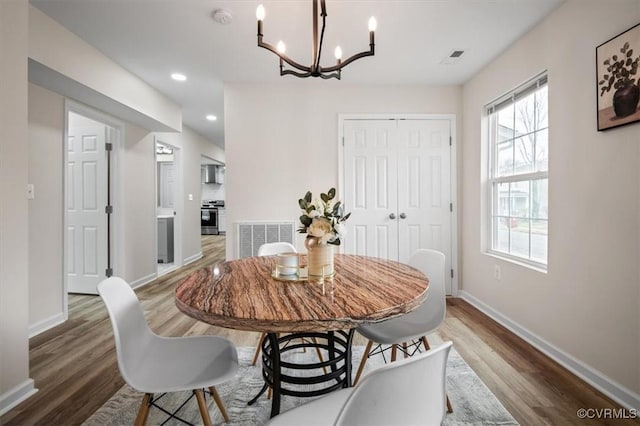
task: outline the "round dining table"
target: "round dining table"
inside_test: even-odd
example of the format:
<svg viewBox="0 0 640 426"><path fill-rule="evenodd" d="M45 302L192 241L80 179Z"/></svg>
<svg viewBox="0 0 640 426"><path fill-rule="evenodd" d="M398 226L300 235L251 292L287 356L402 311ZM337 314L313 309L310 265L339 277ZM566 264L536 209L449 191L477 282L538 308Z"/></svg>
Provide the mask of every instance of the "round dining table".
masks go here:
<svg viewBox="0 0 640 426"><path fill-rule="evenodd" d="M276 256L251 257L214 264L195 271L181 281L176 288L175 302L179 310L191 317L213 325L234 329L267 333L261 343L264 385L262 390L249 404L253 403L270 386L273 392L271 417L279 414L281 395L306 397L324 394L339 388L351 386L351 347L354 331L361 324L382 321L410 312L421 304L427 295L428 279L421 271L402 263L373 257L344 254L334 254L334 274L330 277L310 279L283 279L276 273ZM300 365L282 358L284 353L302 347L313 347L324 350L329 358L315 363ZM308 377L309 372L323 370ZM302 373L293 375L291 371ZM294 340L302 342L295 345Z"/></svg>

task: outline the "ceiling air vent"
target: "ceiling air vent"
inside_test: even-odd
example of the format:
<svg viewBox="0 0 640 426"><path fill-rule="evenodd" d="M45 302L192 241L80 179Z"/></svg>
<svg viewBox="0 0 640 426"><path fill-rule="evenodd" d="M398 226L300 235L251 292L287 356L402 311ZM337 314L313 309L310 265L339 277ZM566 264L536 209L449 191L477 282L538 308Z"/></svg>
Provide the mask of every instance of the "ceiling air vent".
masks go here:
<svg viewBox="0 0 640 426"><path fill-rule="evenodd" d="M461 56L465 53L465 51L460 49L455 49L457 50L452 50L449 55L440 62L441 64L448 65L454 64L459 61Z"/></svg>

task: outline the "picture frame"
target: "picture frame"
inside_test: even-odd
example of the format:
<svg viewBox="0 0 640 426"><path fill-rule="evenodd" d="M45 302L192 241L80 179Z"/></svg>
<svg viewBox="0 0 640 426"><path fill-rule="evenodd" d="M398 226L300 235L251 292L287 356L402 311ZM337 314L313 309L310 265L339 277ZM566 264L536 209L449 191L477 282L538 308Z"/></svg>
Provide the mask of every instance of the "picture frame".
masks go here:
<svg viewBox="0 0 640 426"><path fill-rule="evenodd" d="M603 131L640 121L640 22L634 26L617 35L596 47L596 69L597 75L596 79L597 101L597 131Z"/></svg>

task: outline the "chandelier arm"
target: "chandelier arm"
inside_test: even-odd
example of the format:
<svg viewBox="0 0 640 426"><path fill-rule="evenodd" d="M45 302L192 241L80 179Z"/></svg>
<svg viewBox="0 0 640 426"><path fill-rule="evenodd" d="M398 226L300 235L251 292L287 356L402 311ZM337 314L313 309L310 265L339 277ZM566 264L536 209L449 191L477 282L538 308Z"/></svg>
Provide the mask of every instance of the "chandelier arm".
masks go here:
<svg viewBox="0 0 640 426"><path fill-rule="evenodd" d="M307 72L311 72L311 68L298 63L287 56L278 52L276 48L273 45L263 42L260 37L258 41L258 46L268 50L275 54L288 64L293 67L299 70Z"/></svg>
<svg viewBox="0 0 640 426"><path fill-rule="evenodd" d="M341 79L340 73L338 72L337 72L330 74L324 74L324 69L321 74L319 76L323 79L328 79L335 78L339 80Z"/></svg>
<svg viewBox="0 0 640 426"><path fill-rule="evenodd" d="M294 76L302 78L309 77L311 76L311 71L309 71L305 73L300 73L289 69L285 70L281 69L280 74L281 76L286 75L294 75Z"/></svg>
<svg viewBox="0 0 640 426"><path fill-rule="evenodd" d="M344 67L354 61L368 56L374 56L374 49L372 45L370 51L364 51L354 55L338 64L334 66L330 67L322 68L322 72L329 72L341 70Z"/></svg>

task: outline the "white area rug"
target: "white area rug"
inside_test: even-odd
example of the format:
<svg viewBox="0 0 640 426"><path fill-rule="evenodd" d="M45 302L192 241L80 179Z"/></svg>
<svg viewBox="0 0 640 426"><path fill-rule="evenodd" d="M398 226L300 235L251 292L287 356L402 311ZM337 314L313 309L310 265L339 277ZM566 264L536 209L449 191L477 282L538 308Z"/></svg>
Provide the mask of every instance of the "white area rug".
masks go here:
<svg viewBox="0 0 640 426"><path fill-rule="evenodd" d="M491 392L453 348L450 354L447 366L447 390L454 412L446 415L443 425L514 425L518 424ZM241 347L238 350L240 365L239 373L234 379L216 387L225 404L230 417L229 425L261 425L266 423L270 417L271 401L262 396L252 407L246 404L260 390L263 384L260 364L251 367L250 363L255 348ZM125 385L82 425L88 426L133 425L143 395ZM181 417L195 424L202 424L195 397L178 412ZM189 393L175 393L164 396L163 407L177 407L188 397ZM282 396L281 413L310 400L309 398L299 398ZM152 407L147 425L161 425L168 417L159 410ZM222 417L212 400L207 396L212 422L217 425L224 424ZM365 373L383 364L382 356L373 356L366 364ZM354 376L364 347L354 346L352 350ZM302 359L310 357L312 362L316 362L315 350L292 354ZM165 425L176 425L182 424L171 418ZM398 424L405 424L399 416Z"/></svg>

